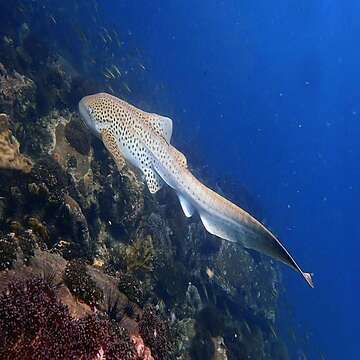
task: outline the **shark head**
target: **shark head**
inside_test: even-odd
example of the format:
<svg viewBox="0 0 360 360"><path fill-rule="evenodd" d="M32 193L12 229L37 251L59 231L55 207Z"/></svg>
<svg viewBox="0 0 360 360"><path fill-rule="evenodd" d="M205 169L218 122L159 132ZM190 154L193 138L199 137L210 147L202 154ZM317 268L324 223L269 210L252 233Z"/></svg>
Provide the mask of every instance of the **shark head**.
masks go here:
<svg viewBox="0 0 360 360"><path fill-rule="evenodd" d="M90 95L85 97L80 100L79 105L79 111L82 118L85 123L91 130L95 135L100 136L102 130L108 128L112 123L114 119L113 115L111 111L112 107L110 106L112 101L111 96L105 93L98 93L100 94Z"/></svg>

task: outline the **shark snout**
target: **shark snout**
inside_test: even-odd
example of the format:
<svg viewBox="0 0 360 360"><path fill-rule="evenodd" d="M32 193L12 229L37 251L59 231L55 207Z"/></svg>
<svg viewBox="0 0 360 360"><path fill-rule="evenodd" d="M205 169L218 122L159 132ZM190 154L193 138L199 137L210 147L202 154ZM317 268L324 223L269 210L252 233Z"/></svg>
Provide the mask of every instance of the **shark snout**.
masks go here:
<svg viewBox="0 0 360 360"><path fill-rule="evenodd" d="M99 135L99 132L96 126L96 122L93 117L92 114L92 110L89 104L89 102L90 96L86 96L81 99L78 106L79 106L79 112L81 116L82 119L89 128L97 135Z"/></svg>

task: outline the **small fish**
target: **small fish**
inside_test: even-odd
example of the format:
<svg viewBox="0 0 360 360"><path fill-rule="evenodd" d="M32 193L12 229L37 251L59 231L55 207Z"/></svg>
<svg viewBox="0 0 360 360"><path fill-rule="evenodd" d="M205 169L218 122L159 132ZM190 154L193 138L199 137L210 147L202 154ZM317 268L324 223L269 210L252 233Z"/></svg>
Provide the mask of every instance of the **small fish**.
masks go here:
<svg viewBox="0 0 360 360"><path fill-rule="evenodd" d="M146 69L144 65L140 63L139 62L139 67L143 70L145 71Z"/></svg>
<svg viewBox="0 0 360 360"><path fill-rule="evenodd" d="M49 16L49 17L52 22L53 22L56 26L57 22L54 16L52 15Z"/></svg>
<svg viewBox="0 0 360 360"><path fill-rule="evenodd" d="M121 75L122 75L120 71L116 65L113 65L114 70L115 70L119 77L121 77Z"/></svg>
<svg viewBox="0 0 360 360"><path fill-rule="evenodd" d="M126 82L122 82L123 85L126 90L130 93L132 93L132 91Z"/></svg>
<svg viewBox="0 0 360 360"><path fill-rule="evenodd" d="M105 71L104 70L103 74L107 79L112 80L113 79L110 74L109 74Z"/></svg>
<svg viewBox="0 0 360 360"><path fill-rule="evenodd" d="M245 320L243 321L246 328L249 334L252 334L252 331L247 321Z"/></svg>
<svg viewBox="0 0 360 360"><path fill-rule="evenodd" d="M117 78L116 77L109 68L107 68L105 69L108 75L113 79Z"/></svg>
<svg viewBox="0 0 360 360"><path fill-rule="evenodd" d="M4 42L8 45L12 45L14 42L12 38L7 36L6 34L3 38Z"/></svg>
<svg viewBox="0 0 360 360"><path fill-rule="evenodd" d="M107 44L107 41L102 32L101 33L100 31L99 36L104 43Z"/></svg>
<svg viewBox="0 0 360 360"><path fill-rule="evenodd" d="M275 330L271 324L269 327L271 332L276 339L278 339L277 332L276 334Z"/></svg>

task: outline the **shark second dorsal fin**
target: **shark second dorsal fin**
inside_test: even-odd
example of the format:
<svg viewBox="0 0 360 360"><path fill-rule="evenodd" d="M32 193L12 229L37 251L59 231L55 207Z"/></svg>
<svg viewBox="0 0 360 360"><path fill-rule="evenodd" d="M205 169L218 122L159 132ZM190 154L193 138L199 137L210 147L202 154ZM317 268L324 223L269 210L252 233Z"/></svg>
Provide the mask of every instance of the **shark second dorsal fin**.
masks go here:
<svg viewBox="0 0 360 360"><path fill-rule="evenodd" d="M190 217L194 214L195 210L195 209L189 201L185 199L185 197L179 193L177 194L182 208L184 213L187 216L185 217Z"/></svg>
<svg viewBox="0 0 360 360"><path fill-rule="evenodd" d="M170 118L155 114L156 113L152 113L147 117L148 122L156 133L161 136L169 143L170 143L172 134L173 124L171 119Z"/></svg>

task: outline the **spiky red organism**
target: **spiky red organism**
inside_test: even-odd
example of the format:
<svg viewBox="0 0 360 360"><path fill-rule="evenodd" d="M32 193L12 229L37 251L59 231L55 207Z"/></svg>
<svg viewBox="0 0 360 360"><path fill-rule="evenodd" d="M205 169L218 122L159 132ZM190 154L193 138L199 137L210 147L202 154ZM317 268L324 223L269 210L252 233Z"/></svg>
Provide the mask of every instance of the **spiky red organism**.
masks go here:
<svg viewBox="0 0 360 360"><path fill-rule="evenodd" d="M0 295L0 358L5 360L28 359L78 359L91 360L96 359L101 351L106 359L138 360L133 344L125 330L109 320L99 318L93 315L80 320L71 318L67 307L58 301L52 286L43 279L37 278L29 280L11 283L6 291Z"/></svg>

